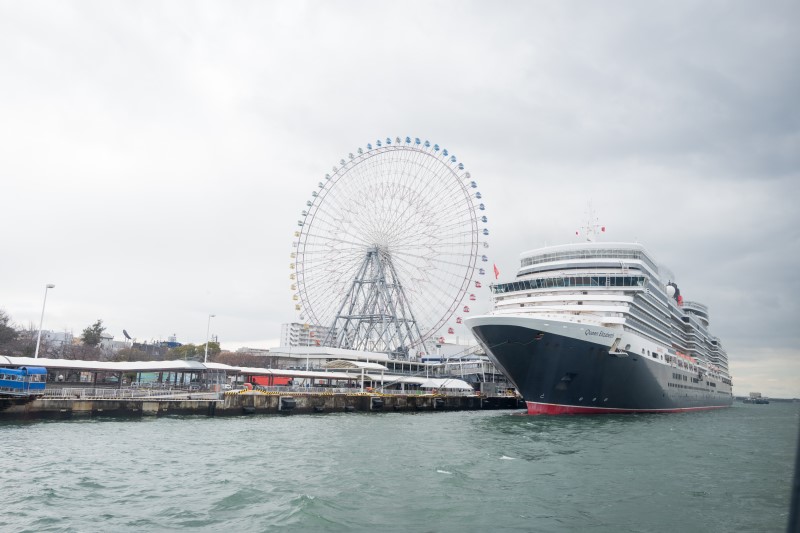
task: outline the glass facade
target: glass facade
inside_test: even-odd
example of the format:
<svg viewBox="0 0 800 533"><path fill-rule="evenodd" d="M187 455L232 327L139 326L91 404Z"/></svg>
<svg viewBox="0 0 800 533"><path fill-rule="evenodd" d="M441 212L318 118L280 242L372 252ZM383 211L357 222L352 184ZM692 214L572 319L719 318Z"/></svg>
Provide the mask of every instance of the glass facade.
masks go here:
<svg viewBox="0 0 800 533"><path fill-rule="evenodd" d="M580 259L628 259L641 260L653 270L653 272L658 272L658 267L645 253L640 250L614 249L601 249L592 249L574 250L559 252L547 253L530 257L526 257L521 260L521 267L523 267L556 261L560 261Z"/></svg>
<svg viewBox="0 0 800 533"><path fill-rule="evenodd" d="M645 285L645 277L641 276L571 276L569 277L562 277L529 279L495 285L492 286L493 293L500 294L519 291L552 288L589 287L640 287Z"/></svg>

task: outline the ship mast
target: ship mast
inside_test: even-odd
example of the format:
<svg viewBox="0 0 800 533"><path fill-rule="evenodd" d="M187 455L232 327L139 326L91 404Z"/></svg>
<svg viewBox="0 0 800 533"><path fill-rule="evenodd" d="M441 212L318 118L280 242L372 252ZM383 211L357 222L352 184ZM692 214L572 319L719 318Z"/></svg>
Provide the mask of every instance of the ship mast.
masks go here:
<svg viewBox="0 0 800 533"><path fill-rule="evenodd" d="M587 221L585 225L580 228L580 231L576 231L576 236L580 236L582 232L587 242L594 242L599 233L604 233L606 229L604 225L599 225L599 220L596 216L591 204L590 203L586 210Z"/></svg>

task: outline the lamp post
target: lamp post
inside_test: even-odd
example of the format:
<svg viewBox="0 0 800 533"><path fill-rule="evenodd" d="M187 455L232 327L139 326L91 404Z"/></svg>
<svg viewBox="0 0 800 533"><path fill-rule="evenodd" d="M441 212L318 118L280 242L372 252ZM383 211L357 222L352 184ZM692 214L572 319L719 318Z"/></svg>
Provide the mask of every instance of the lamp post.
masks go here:
<svg viewBox="0 0 800 533"><path fill-rule="evenodd" d="M47 284L46 286L43 304L42 311L40 319L40 325L38 333L36 346L34 358L38 358L42 328L43 324L43 318L45 309L47 294L48 289L54 288L56 286L53 284Z"/></svg>
<svg viewBox="0 0 800 533"><path fill-rule="evenodd" d="M208 362L207 361L208 353L208 344L209 340L210 324L211 318L215 317L215 315L211 313L208 317L207 334L206 339L205 350L204 363Z"/></svg>

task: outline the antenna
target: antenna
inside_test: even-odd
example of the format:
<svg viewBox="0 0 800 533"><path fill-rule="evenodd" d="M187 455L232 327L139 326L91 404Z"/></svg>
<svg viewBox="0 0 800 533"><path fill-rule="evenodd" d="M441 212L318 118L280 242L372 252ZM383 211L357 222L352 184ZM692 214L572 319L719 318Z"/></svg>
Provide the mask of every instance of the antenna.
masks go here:
<svg viewBox="0 0 800 533"><path fill-rule="evenodd" d="M581 227L582 230L587 242L593 242L599 233L605 233L607 227L599 224L599 220L596 216L591 203L589 203L586 210L587 222L585 226ZM580 231L576 231L576 236L580 236Z"/></svg>

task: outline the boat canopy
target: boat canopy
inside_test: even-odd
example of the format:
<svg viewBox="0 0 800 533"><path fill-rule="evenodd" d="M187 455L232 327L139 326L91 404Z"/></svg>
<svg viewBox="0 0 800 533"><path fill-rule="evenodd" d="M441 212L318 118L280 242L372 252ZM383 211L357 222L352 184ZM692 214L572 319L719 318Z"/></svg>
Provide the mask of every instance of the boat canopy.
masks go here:
<svg viewBox="0 0 800 533"><path fill-rule="evenodd" d="M431 378L425 380L419 387L424 388L450 390L475 390L472 386L464 381L459 379Z"/></svg>
<svg viewBox="0 0 800 533"><path fill-rule="evenodd" d="M23 371L29 375L47 375L47 369L42 367L30 367L26 366L19 369Z"/></svg>

